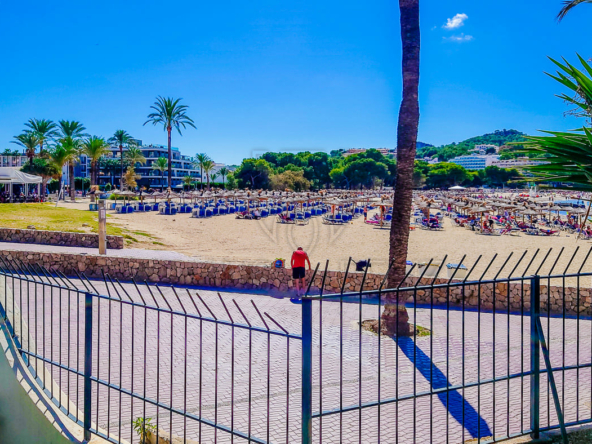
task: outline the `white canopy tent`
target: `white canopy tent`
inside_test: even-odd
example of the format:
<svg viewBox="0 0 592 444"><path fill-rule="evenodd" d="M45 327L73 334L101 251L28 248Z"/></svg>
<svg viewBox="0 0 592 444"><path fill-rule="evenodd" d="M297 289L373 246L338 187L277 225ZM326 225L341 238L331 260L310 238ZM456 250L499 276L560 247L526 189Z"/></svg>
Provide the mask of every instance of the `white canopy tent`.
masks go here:
<svg viewBox="0 0 592 444"><path fill-rule="evenodd" d="M6 167L0 167L0 184L8 185L8 188L10 196L10 200L12 201L13 193L13 185L15 184L24 185L25 191L25 195L29 195L28 194L29 185L35 185L37 186L42 183L42 177L25 173L16 168Z"/></svg>
<svg viewBox="0 0 592 444"><path fill-rule="evenodd" d="M464 190L465 188L466 187L458 186L452 186L454 187L450 187L449 190Z"/></svg>

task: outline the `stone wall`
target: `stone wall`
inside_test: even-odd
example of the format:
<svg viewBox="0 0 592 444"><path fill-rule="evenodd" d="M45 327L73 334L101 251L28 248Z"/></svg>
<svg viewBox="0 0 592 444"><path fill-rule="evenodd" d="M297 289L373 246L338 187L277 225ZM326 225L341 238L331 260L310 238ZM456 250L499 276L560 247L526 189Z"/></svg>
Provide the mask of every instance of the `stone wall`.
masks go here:
<svg viewBox="0 0 592 444"><path fill-rule="evenodd" d="M239 290L262 290L268 293L279 293L284 295L294 289L290 270L256 266L208 263L193 261L175 261L87 255L0 250L0 258L7 260L16 259L31 265L42 265L47 268L59 270L68 276L76 276L76 272L84 273L88 278L102 279L102 272L122 281L140 281ZM435 286L411 291L401 291L400 300L426 305L460 307L489 310L507 311L509 307L512 312L524 310L527 314L530 307L529 282L519 283L499 282L495 284L470 284L441 287L437 285L448 283L448 279L424 279L419 283L424 286ZM541 284L541 304L543 313L547 311L547 301L550 294L550 311L554 314L563 314L563 301L565 301L565 313L591 315L592 290L588 287L548 287ZM339 293L343 284L344 272L329 271L325 279L324 294ZM360 291L364 273L349 272L344 287L346 291ZM383 276L369 273L364 283L364 290L374 291L380 287ZM319 294L323 276L318 275L312 285L312 294ZM418 278L409 278L409 286L417 284Z"/></svg>
<svg viewBox="0 0 592 444"><path fill-rule="evenodd" d="M99 242L99 238L98 234L51 231L24 229L20 229L0 228L0 242L27 243L65 246L98 248ZM109 235L107 238L107 249L124 249L124 244L123 237Z"/></svg>

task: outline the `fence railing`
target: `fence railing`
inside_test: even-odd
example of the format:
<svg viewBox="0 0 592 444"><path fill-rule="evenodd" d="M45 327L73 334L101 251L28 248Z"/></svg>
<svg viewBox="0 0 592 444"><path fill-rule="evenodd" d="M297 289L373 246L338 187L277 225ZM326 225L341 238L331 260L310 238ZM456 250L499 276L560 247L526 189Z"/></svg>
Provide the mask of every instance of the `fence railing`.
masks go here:
<svg viewBox="0 0 592 444"><path fill-rule="evenodd" d="M215 292L118 281L105 275L103 281L89 280L83 275L66 277L58 271L18 261L0 261L0 316L39 385L61 410L84 428L86 440L94 433L116 443L139 442L142 429L160 436L176 436L183 442L325 443L492 442L531 433L535 438L545 431L592 422L592 324L591 320L592 272L583 272L590 250L572 273L577 252L571 258L563 258L561 250L544 277L538 273L551 255L526 255L496 264L475 262L459 280L460 267L453 270L449 279L439 279L446 260L431 268L429 262L418 275L412 268L405 283L396 288L386 288L386 280L369 288L364 269L361 288L351 289L348 266L338 294L318 294L292 300L258 296L246 304L244 295L232 300ZM384 335L385 311L399 320L409 317L410 336ZM320 273L323 284L328 275L328 262ZM552 274L557 265L568 263L562 273Z"/></svg>

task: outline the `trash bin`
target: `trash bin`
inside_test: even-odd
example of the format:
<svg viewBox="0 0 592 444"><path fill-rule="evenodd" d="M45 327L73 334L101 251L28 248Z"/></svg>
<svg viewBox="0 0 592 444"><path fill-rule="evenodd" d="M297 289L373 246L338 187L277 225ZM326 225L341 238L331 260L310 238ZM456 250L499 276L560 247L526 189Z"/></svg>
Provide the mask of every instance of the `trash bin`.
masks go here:
<svg viewBox="0 0 592 444"><path fill-rule="evenodd" d="M452 278L453 274L455 279L465 279L467 275L467 267L462 264L449 263L445 266L447 267L447 272L448 278Z"/></svg>
<svg viewBox="0 0 592 444"><path fill-rule="evenodd" d="M416 263L419 276L428 277L434 277L436 276L441 265L441 262L437 261L432 261L431 263L427 262ZM427 266L427 271L426 269Z"/></svg>

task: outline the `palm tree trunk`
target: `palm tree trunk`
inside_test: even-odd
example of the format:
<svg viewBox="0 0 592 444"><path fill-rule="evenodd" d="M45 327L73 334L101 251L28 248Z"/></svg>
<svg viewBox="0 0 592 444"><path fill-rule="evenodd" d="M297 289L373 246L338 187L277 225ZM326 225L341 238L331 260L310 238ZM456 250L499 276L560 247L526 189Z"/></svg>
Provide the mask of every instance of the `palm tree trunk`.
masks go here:
<svg viewBox="0 0 592 444"><path fill-rule="evenodd" d="M42 182L41 187L41 192L40 190L41 197L45 198L46 190L46 183L44 182ZM39 156L40 158L43 157L43 142L41 142L39 146L40 146L40 152Z"/></svg>
<svg viewBox="0 0 592 444"><path fill-rule="evenodd" d="M119 145L120 157L120 170L121 168L120 182L119 186L121 191L123 191L123 180L124 174L123 155L123 148L122 144Z"/></svg>
<svg viewBox="0 0 592 444"><path fill-rule="evenodd" d="M164 171L161 171L161 192L165 191L164 190Z"/></svg>
<svg viewBox="0 0 592 444"><path fill-rule="evenodd" d="M172 190L172 157L171 136L171 129L173 129L169 126L167 127L168 137L168 188Z"/></svg>
<svg viewBox="0 0 592 444"><path fill-rule="evenodd" d="M73 161L70 161L69 164L70 187L70 195L71 201L75 201L75 186L74 169L74 165Z"/></svg>
<svg viewBox="0 0 592 444"><path fill-rule="evenodd" d="M393 214L390 235L389 259L392 265L388 275L388 284L391 289L400 284L405 276L409 234L409 222L412 203L413 174L419 118L419 104L418 100L420 41L419 12L419 0L399 0L401 16L401 34L403 50L402 55L403 95L399 114L397 138L397 175L394 193ZM384 328L389 335L407 335L411 334L408 314L398 293L389 293L382 316Z"/></svg>
<svg viewBox="0 0 592 444"><path fill-rule="evenodd" d="M96 161L92 160L94 161L91 161L91 192L93 187L95 184L96 186ZM95 201L95 194L91 194L91 203L94 203Z"/></svg>

